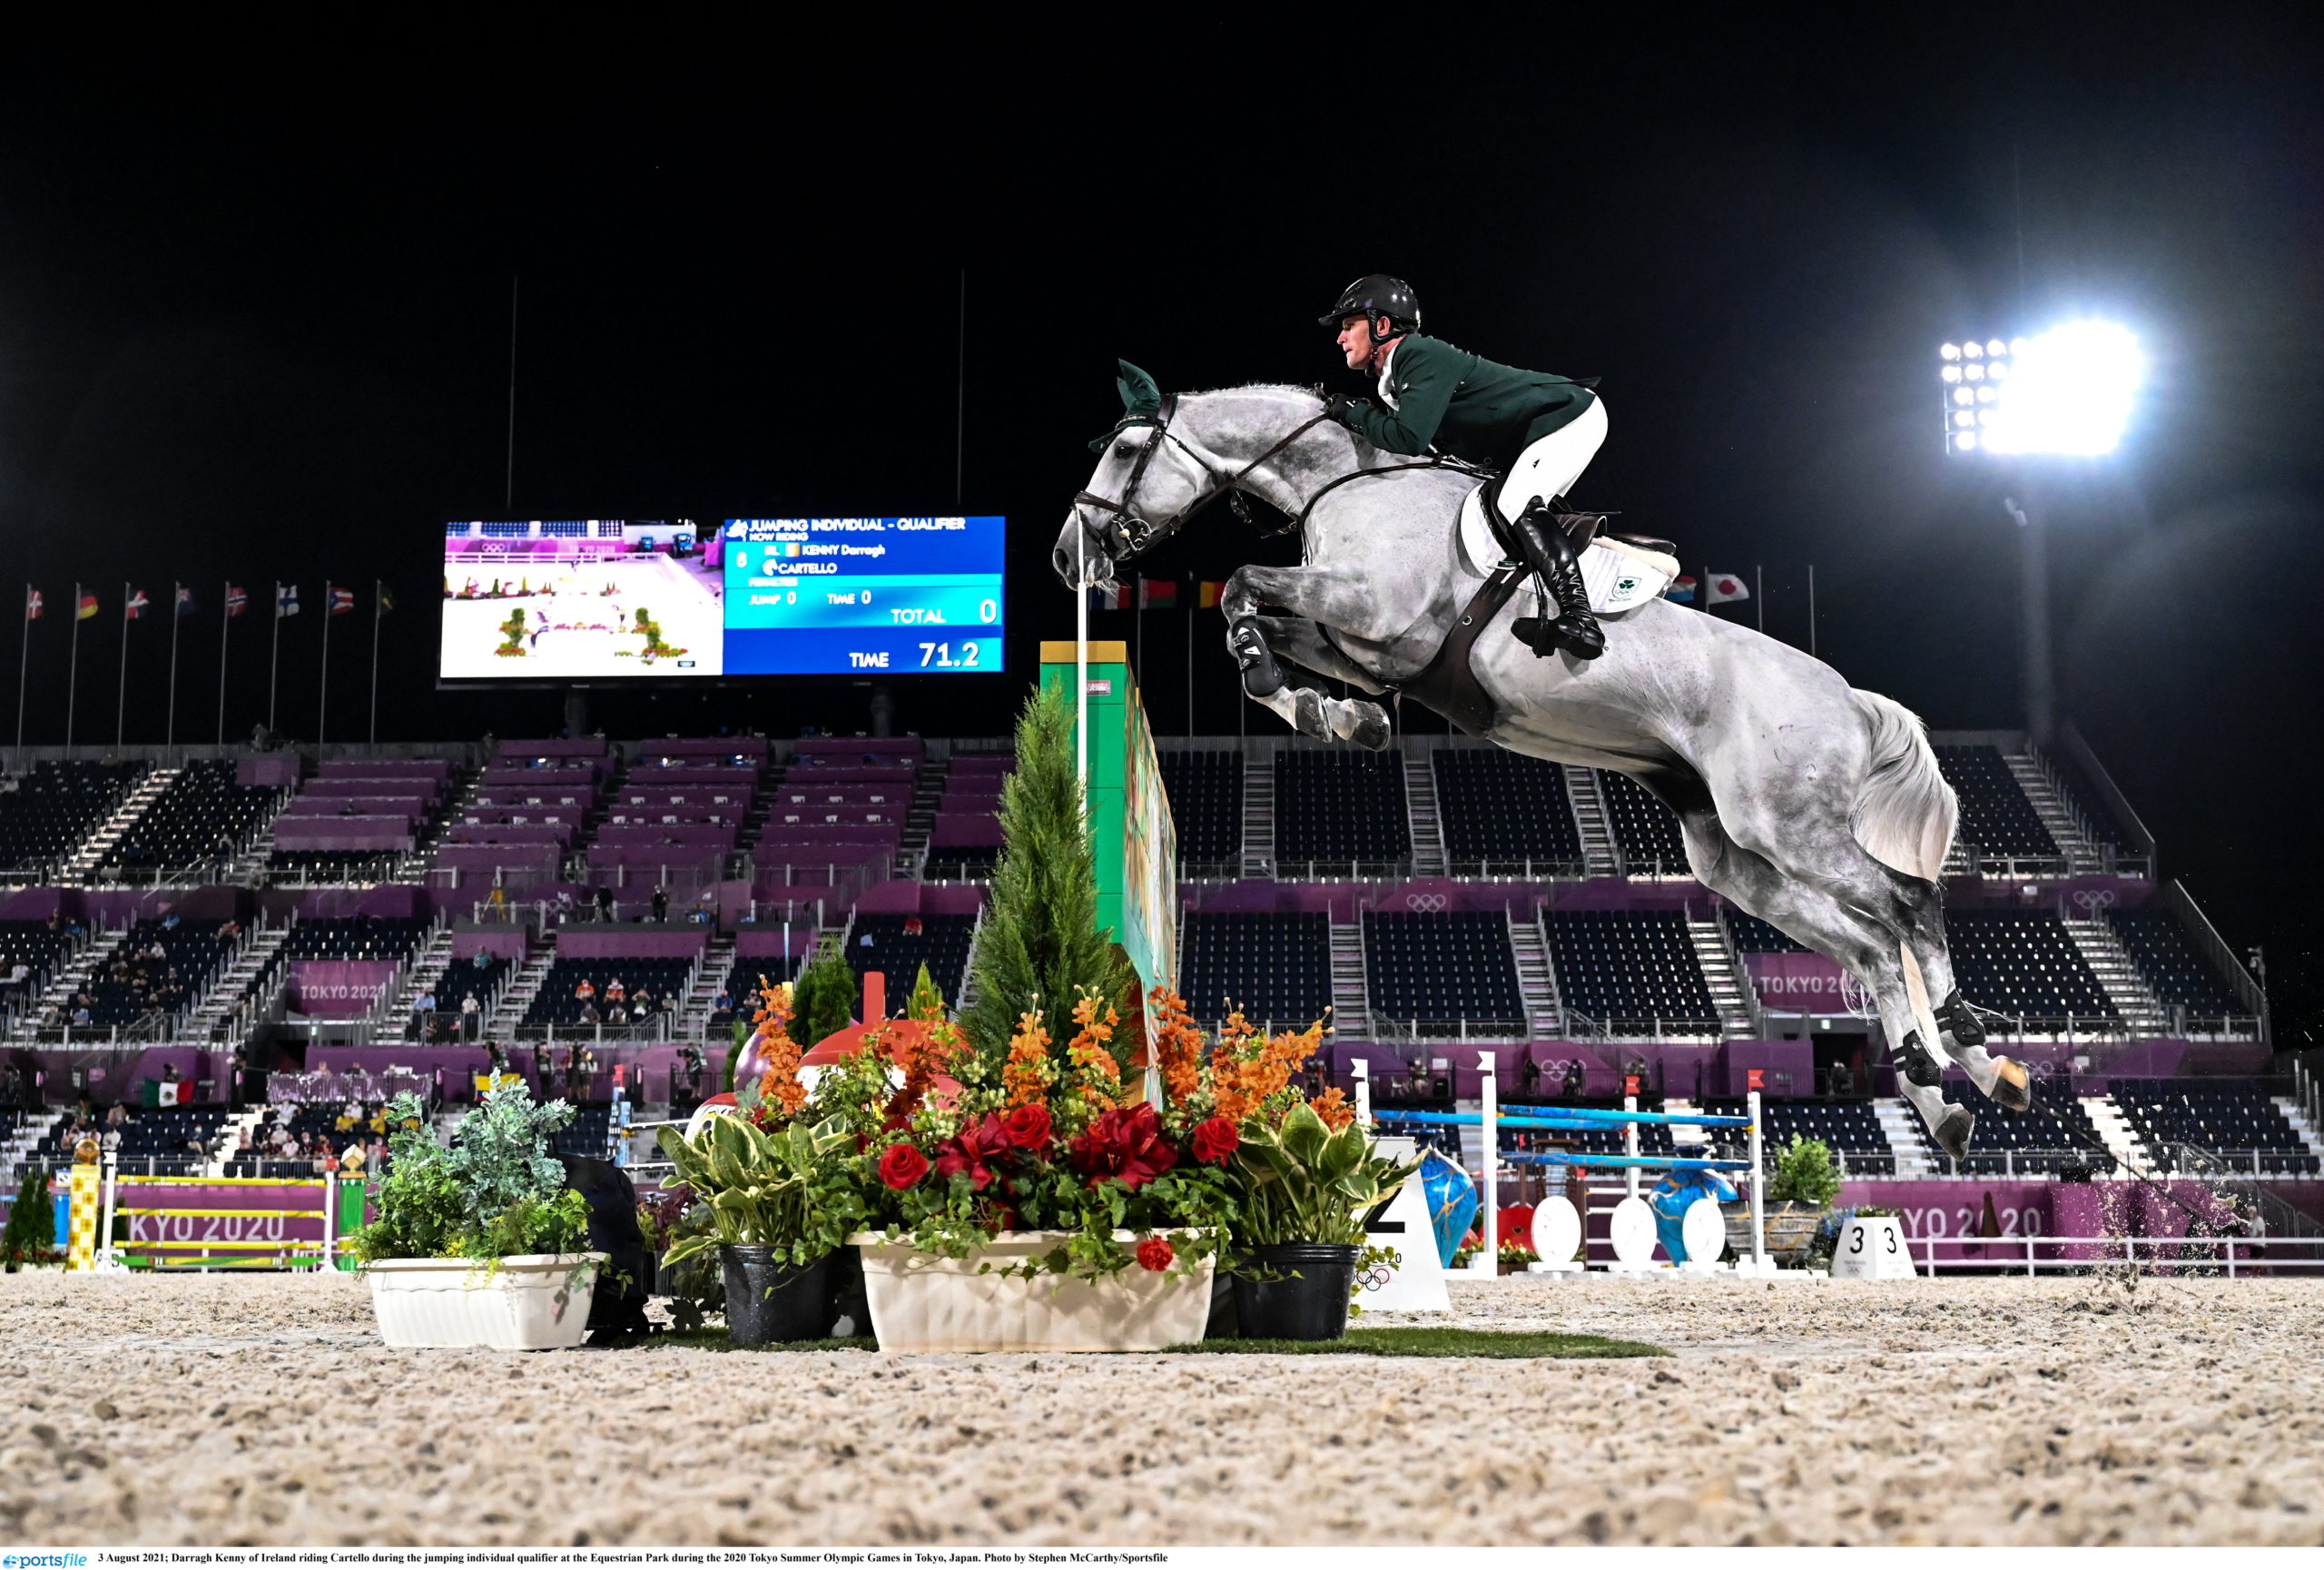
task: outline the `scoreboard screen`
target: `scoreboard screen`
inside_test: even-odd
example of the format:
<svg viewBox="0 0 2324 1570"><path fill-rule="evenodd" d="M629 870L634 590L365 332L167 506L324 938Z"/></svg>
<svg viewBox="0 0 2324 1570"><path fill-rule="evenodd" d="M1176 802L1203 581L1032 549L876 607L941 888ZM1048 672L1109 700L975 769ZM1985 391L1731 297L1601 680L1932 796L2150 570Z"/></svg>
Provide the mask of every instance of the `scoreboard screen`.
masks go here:
<svg viewBox="0 0 2324 1570"><path fill-rule="evenodd" d="M583 678L998 673L1003 667L1005 519L1000 516L734 518L705 533L690 520L476 520L448 523L438 675L447 683L497 683Z"/></svg>

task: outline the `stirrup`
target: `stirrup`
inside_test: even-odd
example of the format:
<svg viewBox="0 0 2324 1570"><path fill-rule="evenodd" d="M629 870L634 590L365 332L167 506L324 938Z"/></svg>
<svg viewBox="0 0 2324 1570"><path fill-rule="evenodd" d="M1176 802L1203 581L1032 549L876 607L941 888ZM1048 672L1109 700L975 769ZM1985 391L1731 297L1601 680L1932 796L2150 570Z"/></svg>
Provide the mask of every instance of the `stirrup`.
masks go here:
<svg viewBox="0 0 2324 1570"><path fill-rule="evenodd" d="M1563 649L1586 661L1600 657L1604 648L1602 632L1594 616L1585 610L1576 613L1561 613L1559 617L1527 617L1517 618L1512 627L1512 636L1533 650L1537 657L1549 657Z"/></svg>

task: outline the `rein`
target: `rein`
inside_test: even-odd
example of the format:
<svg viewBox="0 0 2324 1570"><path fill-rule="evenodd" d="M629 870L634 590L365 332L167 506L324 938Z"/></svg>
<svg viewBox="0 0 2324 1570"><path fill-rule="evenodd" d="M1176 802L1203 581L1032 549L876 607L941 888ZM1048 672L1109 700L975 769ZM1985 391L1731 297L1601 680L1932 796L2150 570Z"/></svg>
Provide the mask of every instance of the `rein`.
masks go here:
<svg viewBox="0 0 2324 1570"><path fill-rule="evenodd" d="M1305 501L1298 514L1278 529L1261 529L1250 512L1242 485L1249 475L1275 458L1314 429L1333 420L1328 409L1303 421L1253 460L1226 475L1169 429L1177 409L1176 394L1163 399L1158 416L1133 415L1118 423L1104 438L1107 441L1135 425L1151 425L1157 434L1141 449L1118 501L1083 489L1073 498L1075 505L1090 507L1107 515L1109 553L1116 561L1128 559L1182 525L1187 518L1225 492L1237 517L1265 538L1301 532L1316 505L1332 491L1356 479L1413 469L1451 468L1467 473L1490 474L1461 460L1437 455L1423 461L1354 470L1326 482ZM1135 512L1136 497L1152 459L1166 441L1177 446L1211 482L1191 503L1168 518L1150 522Z"/></svg>

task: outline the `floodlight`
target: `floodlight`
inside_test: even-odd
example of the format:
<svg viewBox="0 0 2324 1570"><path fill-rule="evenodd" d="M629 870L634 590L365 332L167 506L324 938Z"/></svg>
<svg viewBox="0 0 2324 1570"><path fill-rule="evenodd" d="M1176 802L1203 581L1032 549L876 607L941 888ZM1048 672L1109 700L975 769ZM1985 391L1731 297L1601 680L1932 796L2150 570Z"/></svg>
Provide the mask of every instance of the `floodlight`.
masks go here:
<svg viewBox="0 0 2324 1570"><path fill-rule="evenodd" d="M1974 431L1961 431L1955 436L1954 440L1957 449L1965 451L1974 449L1978 444Z"/></svg>
<svg viewBox="0 0 2324 1570"><path fill-rule="evenodd" d="M1939 353L1941 359L1948 361L1957 360L1962 357L1959 346L1948 342L1940 346Z"/></svg>
<svg viewBox="0 0 2324 1570"><path fill-rule="evenodd" d="M1953 450L1978 449L1998 455L2100 456L2115 449L2128 421L2146 366L2134 335L2116 323L2085 321L2063 325L2031 338L1962 342L1956 349L1965 364L1940 367L1949 411L1960 405L1986 404L1984 441L1963 442L1964 432L1953 432ZM1957 346L1942 345L1939 358L1950 361ZM1978 382L1974 390L1956 382Z"/></svg>

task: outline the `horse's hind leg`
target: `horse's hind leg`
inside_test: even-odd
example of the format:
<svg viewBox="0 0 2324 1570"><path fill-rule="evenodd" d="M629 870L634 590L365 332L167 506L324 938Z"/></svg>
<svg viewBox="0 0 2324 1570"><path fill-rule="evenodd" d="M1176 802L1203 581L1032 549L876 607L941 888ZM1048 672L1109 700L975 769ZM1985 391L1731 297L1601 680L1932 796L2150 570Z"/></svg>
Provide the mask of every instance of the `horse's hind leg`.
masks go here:
<svg viewBox="0 0 2324 1570"><path fill-rule="evenodd" d="M1735 843L1707 803L1685 802L1686 792L1658 780L1653 786L1679 813L1690 864L1703 884L1841 965L1871 992L1896 1058L1899 1090L1916 1110L1937 1143L1957 1161L1965 1155L1975 1121L1974 1113L1943 1097L1941 1062L1923 1042L1903 970L1902 953L1886 925L1815 884L1795 878L1756 852Z"/></svg>
<svg viewBox="0 0 2324 1570"><path fill-rule="evenodd" d="M1962 997L1952 967L1944 928L1942 890L1936 884L1892 868L1866 854L1870 874L1886 885L1891 897L1886 921L1896 933L1901 950L1919 974L1925 1002L1941 1032L1936 1045L1966 1071L1976 1088L2007 1111L2025 1111L2032 1103L2031 1080L2024 1067L2010 1058L1987 1052L1982 1023Z"/></svg>

